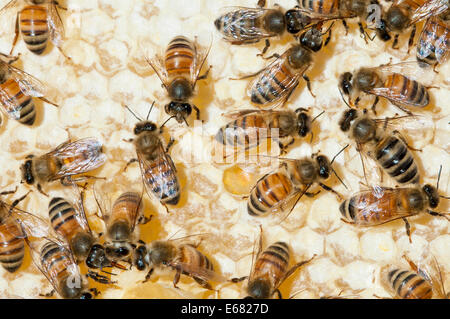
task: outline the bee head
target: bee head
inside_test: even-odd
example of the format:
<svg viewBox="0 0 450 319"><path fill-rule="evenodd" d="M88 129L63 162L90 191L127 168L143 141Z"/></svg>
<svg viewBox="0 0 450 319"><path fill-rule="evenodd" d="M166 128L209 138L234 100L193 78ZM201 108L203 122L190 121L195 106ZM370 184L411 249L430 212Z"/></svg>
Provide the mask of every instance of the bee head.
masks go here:
<svg viewBox="0 0 450 319"><path fill-rule="evenodd" d="M271 33L278 34L282 34L284 31L286 27L286 23L284 14L279 10L272 10L264 17L264 21L266 29Z"/></svg>
<svg viewBox="0 0 450 319"><path fill-rule="evenodd" d="M308 65L312 62L312 56L311 51L299 44L291 48L290 53L288 57L288 61L291 66L295 69L300 69Z"/></svg>
<svg viewBox="0 0 450 319"><path fill-rule="evenodd" d="M349 95L352 91L353 85L352 87L352 82L353 74L350 72L346 72L342 74L339 79L339 86L341 90L344 94Z"/></svg>
<svg viewBox="0 0 450 319"><path fill-rule="evenodd" d="M34 184L35 179L33 174L32 167L33 166L31 156L29 159L25 161L25 162L21 167L22 176L22 180L26 182L26 183L30 185Z"/></svg>
<svg viewBox="0 0 450 319"><path fill-rule="evenodd" d="M154 123L150 121L142 121L140 122L139 122L135 125L134 132L135 135L138 135L143 132L148 131L154 131L157 129L157 125Z"/></svg>
<svg viewBox="0 0 450 319"><path fill-rule="evenodd" d="M388 30L386 22L384 19L380 19L378 24L376 27L376 32L379 38L383 41L388 41L392 38L391 37Z"/></svg>
<svg viewBox="0 0 450 319"><path fill-rule="evenodd" d="M436 187L427 184L425 185L424 185L422 189L426 195L428 199L429 207L431 208L435 208L438 206L439 202L439 195L437 190Z"/></svg>
<svg viewBox="0 0 450 319"><path fill-rule="evenodd" d="M170 103L165 106L165 110L168 115L173 116L174 116L178 123L182 123L191 113L192 111L192 107L189 103L172 101Z"/></svg>
<svg viewBox="0 0 450 319"><path fill-rule="evenodd" d="M408 27L409 21L408 14L398 6L394 5L390 7L386 13L386 24L389 30L396 31L401 31Z"/></svg>
<svg viewBox="0 0 450 319"><path fill-rule="evenodd" d="M130 243L126 242L115 242L111 243L105 243L105 254L108 259L115 261L126 259L132 252L133 248Z"/></svg>
<svg viewBox="0 0 450 319"><path fill-rule="evenodd" d="M323 40L321 31L316 28L310 28L309 30L303 33L300 37L300 43L305 47L310 49L315 52L319 51L322 48Z"/></svg>
<svg viewBox="0 0 450 319"><path fill-rule="evenodd" d="M193 92L193 88L189 80L183 77L181 77L174 80L170 83L168 87L168 91L170 98L176 101L183 101L188 99L192 96Z"/></svg>
<svg viewBox="0 0 450 319"><path fill-rule="evenodd" d="M310 117L306 112L302 111L300 112L299 112L297 117L298 121L298 132L299 136L304 137L311 131L311 122L312 122Z"/></svg>
<svg viewBox="0 0 450 319"><path fill-rule="evenodd" d="M285 14L285 18L287 31L292 34L295 34L301 31L307 26L310 24L312 19L307 15L305 13L295 9L290 9L292 10L288 10Z"/></svg>
<svg viewBox="0 0 450 319"><path fill-rule="evenodd" d="M142 271L143 270L146 268L147 263L146 259L147 253L147 249L145 245L140 245L134 250L134 254L133 263L136 267L137 269Z"/></svg>
<svg viewBox="0 0 450 319"><path fill-rule="evenodd" d="M344 113L339 123L341 130L345 132L349 130L351 125L352 121L358 117L358 111L354 109L350 109L350 110L344 112Z"/></svg>
<svg viewBox="0 0 450 319"><path fill-rule="evenodd" d="M271 286L269 281L263 278L256 278L248 283L247 292L249 294L248 299L252 298L257 299L268 299L271 295Z"/></svg>
<svg viewBox="0 0 450 319"><path fill-rule="evenodd" d="M102 245L98 244L94 244L91 248L85 261L86 264L89 268L100 269L113 266L111 262L106 255L105 249Z"/></svg>
<svg viewBox="0 0 450 319"><path fill-rule="evenodd" d="M176 255L176 247L167 241L153 241L148 254L150 263L156 266L163 264L164 265L168 263L174 259Z"/></svg>
<svg viewBox="0 0 450 319"><path fill-rule="evenodd" d="M327 157L323 155L319 155L316 157L316 161L319 167L318 175L323 179L328 179L330 174L330 163Z"/></svg>

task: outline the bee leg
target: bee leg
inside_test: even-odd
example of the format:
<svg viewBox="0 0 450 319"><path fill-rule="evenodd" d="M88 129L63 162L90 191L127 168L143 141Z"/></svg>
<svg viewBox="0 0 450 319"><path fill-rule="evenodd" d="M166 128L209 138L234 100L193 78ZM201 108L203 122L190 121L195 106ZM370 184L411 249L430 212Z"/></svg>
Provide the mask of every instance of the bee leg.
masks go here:
<svg viewBox="0 0 450 319"><path fill-rule="evenodd" d="M403 218L402 218L405 223L406 232L409 238L409 242L412 243L411 234L411 227L408 221L404 216Z"/></svg>
<svg viewBox="0 0 450 319"><path fill-rule="evenodd" d="M265 41L265 45L261 53L259 53L255 56L260 56L264 58L264 54L266 53L270 46L270 42L269 39L266 39ZM269 59L268 57L267 59Z"/></svg>
<svg viewBox="0 0 450 319"><path fill-rule="evenodd" d="M150 278L153 272L154 272L154 268L151 268L146 275L144 281L142 281L142 283L146 283L149 279L150 281Z"/></svg>
<svg viewBox="0 0 450 319"><path fill-rule="evenodd" d="M192 104L192 106L196 112L196 119L199 120L200 120L200 111L197 106L196 106Z"/></svg>
<svg viewBox="0 0 450 319"><path fill-rule="evenodd" d="M132 158L134 159L129 160L126 165L123 171L125 172L130 164L131 164L138 161L138 159L136 158Z"/></svg>
<svg viewBox="0 0 450 319"><path fill-rule="evenodd" d="M397 50L398 48L399 50L398 44L398 40L399 34L396 34L394 38L393 45L392 43L392 48Z"/></svg>
<svg viewBox="0 0 450 319"><path fill-rule="evenodd" d="M409 38L408 45L408 49L407 53L409 54L411 48L414 44L414 39L416 31L416 25L414 24L412 28L412 30Z"/></svg>
<svg viewBox="0 0 450 319"><path fill-rule="evenodd" d="M265 67L255 73L243 76L244 77L236 78L229 78L229 80L241 80L249 78L254 77L264 71L266 69ZM276 56L280 57L279 56L278 54L274 54L272 57ZM268 57L270 58L264 58L266 59L270 59L271 57Z"/></svg>
<svg viewBox="0 0 450 319"><path fill-rule="evenodd" d="M311 86L309 77L305 74L302 75L302 76L305 81L306 81L307 87L310 93L314 98L316 97L313 93L311 89Z"/></svg>
<svg viewBox="0 0 450 319"><path fill-rule="evenodd" d="M31 191L27 192L26 194L19 198L13 201L13 203L11 204L9 212L11 212L14 208L15 207L23 200L28 196Z"/></svg>
<svg viewBox="0 0 450 319"><path fill-rule="evenodd" d="M103 275L101 275L97 273L90 270L89 270L87 274L85 275L89 278L90 278L99 283L106 284L113 284L117 282L112 281L107 277Z"/></svg>
<svg viewBox="0 0 450 319"><path fill-rule="evenodd" d="M203 80L207 78L211 68L213 67L211 66L209 66L206 72L202 75L197 77L197 80Z"/></svg>
<svg viewBox="0 0 450 319"><path fill-rule="evenodd" d="M282 279L281 278L280 284L290 276L300 267L308 263L314 259L317 255L315 253L310 259L300 262L291 267L285 274ZM281 298L281 292L280 294L280 300Z"/></svg>
<svg viewBox="0 0 450 319"><path fill-rule="evenodd" d="M359 30L361 34L360 36L365 40L366 44L368 44L368 42L367 38L366 33L363 26L361 22L358 22Z"/></svg>
<svg viewBox="0 0 450 319"><path fill-rule="evenodd" d="M278 143L279 145L281 155L285 154L286 153L287 153L286 149L295 142L295 139L294 138L290 136L290 141L288 143L284 144L281 142Z"/></svg>
<svg viewBox="0 0 450 319"><path fill-rule="evenodd" d="M169 142L166 148L165 152L168 153L170 149L173 145L175 141L176 140L171 137Z"/></svg>
<svg viewBox="0 0 450 319"><path fill-rule="evenodd" d="M348 35L348 32L349 28L347 24L345 19L343 19L341 20L346 32L346 35Z"/></svg>
<svg viewBox="0 0 450 319"><path fill-rule="evenodd" d="M59 105L50 101L44 97L38 97L39 99L43 101L56 107L59 107Z"/></svg>
<svg viewBox="0 0 450 319"><path fill-rule="evenodd" d="M52 290L48 293L44 294L39 294L39 296L44 297L52 297L55 293L56 292L54 289Z"/></svg>
<svg viewBox="0 0 450 319"><path fill-rule="evenodd" d="M429 210L426 211L426 212L431 215L434 216L439 216L444 218L448 220L449 221L450 221L449 216L448 218L445 214Z"/></svg>
<svg viewBox="0 0 450 319"><path fill-rule="evenodd" d="M88 290L94 294L94 296L97 296L102 293L97 289L95 288L92 288Z"/></svg>
<svg viewBox="0 0 450 319"><path fill-rule="evenodd" d="M274 293L276 293L278 298L278 299L282 299L282 295L279 289L276 289Z"/></svg>
<svg viewBox="0 0 450 319"><path fill-rule="evenodd" d="M179 289L179 287L177 285L178 281L179 282L181 274L181 270L177 269L173 282L173 284L174 288Z"/></svg>
<svg viewBox="0 0 450 319"><path fill-rule="evenodd" d="M332 33L331 27L330 29L329 27L328 36L325 41L323 46L327 46L331 39Z"/></svg>
<svg viewBox="0 0 450 319"><path fill-rule="evenodd" d="M41 185L39 184L37 184L37 188L39 192L47 197L49 197L49 195L45 193L42 189Z"/></svg>
<svg viewBox="0 0 450 319"><path fill-rule="evenodd" d="M393 133L393 134L398 136L405 144L408 148L409 149L413 151L418 151L422 152L422 150L421 149L417 149L410 146L407 142L405 138L401 134L398 130L394 130Z"/></svg>
<svg viewBox="0 0 450 319"><path fill-rule="evenodd" d="M209 282L206 281L202 279L197 277L193 277L194 280L204 288L210 290L214 290Z"/></svg>
<svg viewBox="0 0 450 319"><path fill-rule="evenodd" d="M58 1L54 0L53 3L58 7L63 10L67 10L67 7L63 7Z"/></svg>
<svg viewBox="0 0 450 319"><path fill-rule="evenodd" d="M359 95L355 100L354 103L355 106L357 107L359 103L360 99Z"/></svg>
<svg viewBox="0 0 450 319"><path fill-rule="evenodd" d="M0 196L5 195L12 194L16 192L18 188L17 185L14 191L5 191L0 193Z"/></svg>
<svg viewBox="0 0 450 319"><path fill-rule="evenodd" d="M14 49L18 39L19 33L19 15L20 13L18 12L16 17L15 34L15 35L12 46L10 53L10 55L11 55Z"/></svg>
<svg viewBox="0 0 450 319"><path fill-rule="evenodd" d="M303 193L305 194L305 195L312 198L319 194L321 192L320 190L314 193L308 192Z"/></svg>
<svg viewBox="0 0 450 319"><path fill-rule="evenodd" d="M330 187L320 182L319 185L320 186L325 190L329 191L333 193L341 200L343 200L343 197L337 192Z"/></svg>
<svg viewBox="0 0 450 319"><path fill-rule="evenodd" d="M379 101L379 97L377 96L375 96L375 99L373 104L371 108L373 113L376 115L377 114L376 111L376 105L377 105Z"/></svg>
<svg viewBox="0 0 450 319"><path fill-rule="evenodd" d="M245 277L236 278L232 278L228 281L235 283L238 283L242 281L243 281L249 277L247 276L243 276Z"/></svg>
<svg viewBox="0 0 450 319"><path fill-rule="evenodd" d="M138 224L145 224L149 222L150 222L153 217L153 215L148 216L150 217L140 216L140 218L138 220Z"/></svg>
<svg viewBox="0 0 450 319"><path fill-rule="evenodd" d="M436 69L439 64L439 62L435 62L437 63L434 63L433 67L433 71L438 74L439 73Z"/></svg>

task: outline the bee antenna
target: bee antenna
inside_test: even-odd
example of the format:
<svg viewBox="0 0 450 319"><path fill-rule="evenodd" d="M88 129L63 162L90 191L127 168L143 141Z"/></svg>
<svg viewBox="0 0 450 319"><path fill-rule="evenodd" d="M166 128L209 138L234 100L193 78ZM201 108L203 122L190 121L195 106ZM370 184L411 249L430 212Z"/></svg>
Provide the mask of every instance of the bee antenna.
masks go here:
<svg viewBox="0 0 450 319"><path fill-rule="evenodd" d="M160 129L162 129L168 121L175 117L176 116L172 116L168 118L160 127Z"/></svg>
<svg viewBox="0 0 450 319"><path fill-rule="evenodd" d="M311 120L311 124L313 122L319 117L325 113L325 111L323 111L320 113L315 117Z"/></svg>
<svg viewBox="0 0 450 319"><path fill-rule="evenodd" d="M134 117L140 121L143 121L143 119L139 117L126 105L124 105L125 109L126 107L127 109Z"/></svg>
<svg viewBox="0 0 450 319"><path fill-rule="evenodd" d="M328 33L329 31L333 26L335 22L333 21L330 26L329 26L325 32L321 33L321 37L322 36Z"/></svg>
<svg viewBox="0 0 450 319"><path fill-rule="evenodd" d="M337 156L341 154L349 145L348 143L345 147L344 147L335 155L330 163L330 165L332 165Z"/></svg>
<svg viewBox="0 0 450 319"><path fill-rule="evenodd" d="M347 106L351 109L352 108L347 101L346 101L340 88L338 88L339 91L342 99Z"/></svg>
<svg viewBox="0 0 450 319"><path fill-rule="evenodd" d="M344 182L342 180L334 169L330 166L331 169L342 185L348 190L348 188Z"/></svg>
<svg viewBox="0 0 450 319"><path fill-rule="evenodd" d="M436 190L440 189L439 188L439 184L442 170L442 164L441 164L439 169L437 183Z"/></svg>
<svg viewBox="0 0 450 319"><path fill-rule="evenodd" d="M146 118L147 121L148 119L150 114L154 106L155 102L154 100L153 103L152 103Z"/></svg>

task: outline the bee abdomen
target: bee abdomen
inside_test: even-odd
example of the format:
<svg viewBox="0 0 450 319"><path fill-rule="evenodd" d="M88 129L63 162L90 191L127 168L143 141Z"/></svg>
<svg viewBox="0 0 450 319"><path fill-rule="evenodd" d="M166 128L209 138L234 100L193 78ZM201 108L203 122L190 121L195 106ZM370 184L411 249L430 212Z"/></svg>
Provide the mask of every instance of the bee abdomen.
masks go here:
<svg viewBox="0 0 450 319"><path fill-rule="evenodd" d="M255 83L251 89L250 93L251 97L251 101L256 104L265 104L273 102L277 100L282 97L287 87L283 84L289 82L288 79L292 80L293 76L283 63L280 69L276 68L274 73L272 70L263 73L259 80Z"/></svg>
<svg viewBox="0 0 450 319"><path fill-rule="evenodd" d="M438 17L431 17L425 25L419 40L419 43L417 49L417 59L427 62L431 64L435 62L438 58L436 57L443 57L447 54L445 53L450 50L450 29L447 25L447 23L443 21Z"/></svg>
<svg viewBox="0 0 450 319"><path fill-rule="evenodd" d="M266 176L259 180L251 192L248 203L248 213L253 216L262 216L268 213L274 205L287 198L291 194L293 187L291 182L288 177L280 173L274 173Z"/></svg>
<svg viewBox="0 0 450 319"><path fill-rule="evenodd" d="M162 203L166 203L171 205L175 205L178 203L180 196L180 187L177 175L170 165L160 158L159 158L153 162L144 173L145 181L148 186L152 192ZM170 156L167 153L166 158L167 156L171 162Z"/></svg>
<svg viewBox="0 0 450 319"><path fill-rule="evenodd" d="M388 273L388 279L391 285L395 292L400 298L405 299L432 299L432 287L430 283L416 273L408 270L395 269Z"/></svg>
<svg viewBox="0 0 450 319"><path fill-rule="evenodd" d="M20 12L20 20L19 20L21 32L24 38L24 41L30 51L36 54L41 54L45 49L47 45L47 41L49 37L49 31L47 21L47 11L45 7L39 6L28 6Z"/></svg>
<svg viewBox="0 0 450 319"><path fill-rule="evenodd" d="M401 102L408 105L419 107L426 107L429 103L429 95L427 89L423 85L416 81L408 78L398 73L395 73L387 77L386 83L386 87L387 87L394 92L398 92L402 96L404 97Z"/></svg>
<svg viewBox="0 0 450 319"><path fill-rule="evenodd" d="M73 206L66 200L60 197L54 197L49 203L49 215L52 226L54 230L62 235L66 238L69 239L75 234L82 229L76 218L76 212Z"/></svg>
<svg viewBox="0 0 450 319"><path fill-rule="evenodd" d="M169 76L173 75L190 74L191 70L191 67L194 62L195 53L195 49L192 43L186 38L182 36L177 36L170 42L167 48L165 55L165 68Z"/></svg>
<svg viewBox="0 0 450 319"><path fill-rule="evenodd" d="M259 144L259 141L267 136L268 127L265 122L261 117L257 116L244 116L244 117L237 119L234 121L221 128L216 136L216 140L220 142L225 145L234 146L243 146L247 147Z"/></svg>
<svg viewBox="0 0 450 319"><path fill-rule="evenodd" d="M22 237L22 232L18 226L18 225L10 221L6 221L0 225L0 262L4 268L9 272L13 273L21 266L23 261L25 248L24 247L24 241Z"/></svg>
<svg viewBox="0 0 450 319"><path fill-rule="evenodd" d="M309 11L326 15L334 13L338 11L339 7L339 0L300 0L299 3L301 7Z"/></svg>
<svg viewBox="0 0 450 319"><path fill-rule="evenodd" d="M388 174L401 184L418 183L420 179L420 177L417 166L411 153L404 142L394 136L390 136L384 140L377 146L376 157L381 166L385 169Z"/></svg>
<svg viewBox="0 0 450 319"><path fill-rule="evenodd" d="M118 197L114 203L112 210L112 214L111 218L115 220L120 219L130 220L131 216L137 213L139 209L141 202L141 197L139 193L133 192L125 192Z"/></svg>
<svg viewBox="0 0 450 319"><path fill-rule="evenodd" d="M357 218L355 204L355 198L354 196L349 199L348 199L341 203L340 208L339 208L342 215L345 220L349 222L353 222L355 223L357 222Z"/></svg>
<svg viewBox="0 0 450 319"><path fill-rule="evenodd" d="M259 26L259 22L258 19L252 18L243 18L244 11L240 10L235 10L223 15L215 20L215 24L216 28L226 36L231 37L237 40L246 39L250 40L259 35L253 30L257 30Z"/></svg>
<svg viewBox="0 0 450 319"><path fill-rule="evenodd" d="M255 273L262 272L268 269L273 269L273 275L280 279L286 271L289 263L290 256L289 252L289 248L287 244L283 242L276 242L263 251L255 263Z"/></svg>
<svg viewBox="0 0 450 319"><path fill-rule="evenodd" d="M0 85L4 93L10 98L2 97L2 103L8 113L12 114L20 123L27 125L31 125L34 123L36 116L35 106L32 97L24 94L23 93L18 83L14 79L9 79Z"/></svg>

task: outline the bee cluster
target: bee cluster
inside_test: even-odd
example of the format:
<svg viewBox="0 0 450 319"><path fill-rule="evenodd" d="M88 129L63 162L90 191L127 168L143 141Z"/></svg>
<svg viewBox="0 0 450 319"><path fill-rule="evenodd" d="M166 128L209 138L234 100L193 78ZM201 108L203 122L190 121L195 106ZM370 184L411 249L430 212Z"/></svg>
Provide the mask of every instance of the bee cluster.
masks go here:
<svg viewBox="0 0 450 319"><path fill-rule="evenodd" d="M5 290L4 295L20 296L21 272L45 275L52 292L33 289L34 296L72 298L151 296L144 290L154 284L151 297L162 298L174 287L169 296L216 298L377 298L446 298L449 266L450 218L446 210L448 175L448 108L445 103L449 83L448 70L450 27L449 0L395 1L383 4L375 0L318 0L276 4L263 1L230 8L200 0L194 1L173 20L153 19L180 9L173 0L169 9L151 0L136 0L126 8L117 1L97 0L93 7L50 0L10 0L0 11L1 22L15 26L12 49L0 55L0 100L3 117L1 130L4 161L18 163L13 168L5 164L0 203L0 260L13 292ZM126 16L136 28L133 33L134 46L122 39L124 29L115 29ZM48 61L37 67L48 84L24 71L29 61ZM152 37L145 30L170 26L170 36L161 32ZM205 45L199 43L208 29L216 36ZM144 52L165 42L163 54ZM124 293L139 289L142 294ZM75 75L64 73L69 68Z"/></svg>

